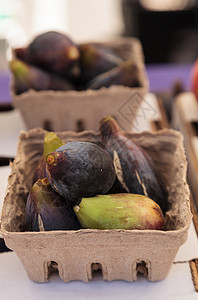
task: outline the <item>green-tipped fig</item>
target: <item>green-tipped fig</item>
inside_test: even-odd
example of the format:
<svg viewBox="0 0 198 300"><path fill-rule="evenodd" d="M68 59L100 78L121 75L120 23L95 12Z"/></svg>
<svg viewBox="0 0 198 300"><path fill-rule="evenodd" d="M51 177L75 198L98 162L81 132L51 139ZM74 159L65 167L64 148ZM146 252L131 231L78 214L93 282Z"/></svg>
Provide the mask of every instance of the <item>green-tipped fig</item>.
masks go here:
<svg viewBox="0 0 198 300"><path fill-rule="evenodd" d="M144 150L125 135L121 130L119 126L113 117L109 116L103 118L100 122L100 132L102 137L102 141L105 148L110 154L114 162L115 169L117 177L116 181L117 185L112 187L112 190L108 192L117 193L123 192L123 187L126 192L145 195L157 202L160 206L163 211L164 212L167 207L167 191L165 186L155 167L151 158ZM122 188L119 191L119 185Z"/></svg>
<svg viewBox="0 0 198 300"><path fill-rule="evenodd" d="M84 43L79 46L80 54L80 62L81 76L81 80L82 84L86 84L95 77L102 73L106 72L116 67L122 62L123 62L122 58L105 46L97 44L91 43Z"/></svg>
<svg viewBox="0 0 198 300"><path fill-rule="evenodd" d="M46 72L34 66L28 64L17 59L12 59L9 64L10 69L14 77L14 86L15 92L16 94L20 94L29 90L29 89L33 89L38 91L45 90L73 90L74 86L68 81L67 80Z"/></svg>
<svg viewBox="0 0 198 300"><path fill-rule="evenodd" d="M78 48L72 40L66 35L62 33L54 31L49 31L35 37L33 41L28 45L27 50L26 58L28 62L34 65L50 71L57 74L61 76L67 76L71 72L74 65L78 62L80 55Z"/></svg>
<svg viewBox="0 0 198 300"><path fill-rule="evenodd" d="M90 89L99 89L103 87L109 87L113 85L121 85L131 87L140 87L141 85L141 73L140 69L136 63L130 60L129 60L122 63L117 67L116 67L109 71L99 75L89 82L87 88Z"/></svg>
<svg viewBox="0 0 198 300"><path fill-rule="evenodd" d="M46 174L53 188L67 199L77 199L77 201L83 197L89 197L94 196L97 194L102 194L107 193L114 183L115 177L115 172L112 160L108 152L104 150L96 144L89 142L74 141L76 142L69 142L52 153L48 154L46 160Z"/></svg>
<svg viewBox="0 0 198 300"><path fill-rule="evenodd" d="M27 231L38 231L61 230L76 230L80 228L79 223L73 210L62 196L54 191L46 178L42 179L39 179L33 186L28 196L26 204L26 227Z"/></svg>
<svg viewBox="0 0 198 300"><path fill-rule="evenodd" d="M53 132L49 132L45 134L43 142L43 153L39 161L33 176L33 182L37 181L39 179L46 177L46 157L49 153L54 151L56 150L64 144L60 138Z"/></svg>
<svg viewBox="0 0 198 300"><path fill-rule="evenodd" d="M164 219L162 211L158 204L151 199L147 197L142 195L132 194L109 194L107 195L100 195L93 197L87 198L83 198L79 205L75 205L74 210L82 228L93 229L123 229L130 230L134 229L145 230L145 229L162 230L164 229Z"/></svg>

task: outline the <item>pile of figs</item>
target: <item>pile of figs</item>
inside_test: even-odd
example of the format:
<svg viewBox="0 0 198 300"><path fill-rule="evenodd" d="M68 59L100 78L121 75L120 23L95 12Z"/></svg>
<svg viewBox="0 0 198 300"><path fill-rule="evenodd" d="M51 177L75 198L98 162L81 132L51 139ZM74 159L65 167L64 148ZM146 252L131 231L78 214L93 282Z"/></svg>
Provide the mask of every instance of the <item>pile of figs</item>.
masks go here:
<svg viewBox="0 0 198 300"><path fill-rule="evenodd" d="M136 61L129 60L125 60L113 50L106 46L98 43L87 43L77 44L68 36L60 32L52 31L48 31L36 36L26 47L13 49L13 56L9 64L9 66L14 78L14 89L16 94L20 94L31 89L38 91L45 90L57 90L61 91L76 90L78 91L90 89L98 89L102 87L108 87L112 85L122 85L132 87L140 87L140 71Z"/></svg>
<svg viewBox="0 0 198 300"><path fill-rule="evenodd" d="M159 175L151 158L144 150L125 135L121 130L113 117L107 116L102 119L99 126L101 139L100 143L95 143L87 141L73 141L65 143L53 132L47 132L44 137L43 148L43 153L34 172L32 187L28 195L26 203L26 227L27 231L35 231L93 229L124 229L128 230L135 229L146 229L165 230L165 225L164 214L167 208L167 191L164 183Z"/></svg>

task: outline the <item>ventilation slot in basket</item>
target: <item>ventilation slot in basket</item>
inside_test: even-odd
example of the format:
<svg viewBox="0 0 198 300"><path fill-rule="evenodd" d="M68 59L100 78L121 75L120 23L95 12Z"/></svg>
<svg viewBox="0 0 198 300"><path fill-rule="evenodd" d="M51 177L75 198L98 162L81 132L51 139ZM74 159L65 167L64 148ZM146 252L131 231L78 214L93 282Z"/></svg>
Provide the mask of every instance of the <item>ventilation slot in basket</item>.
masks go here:
<svg viewBox="0 0 198 300"><path fill-rule="evenodd" d="M50 275L57 274L58 274L58 265L55 261L51 261L47 263L48 271L48 279L50 277Z"/></svg>
<svg viewBox="0 0 198 300"><path fill-rule="evenodd" d="M76 121L76 132L80 132L86 129L85 126L85 124L83 120L80 120Z"/></svg>
<svg viewBox="0 0 198 300"><path fill-rule="evenodd" d="M136 264L136 271L137 277L144 277L148 278L148 267L146 262L144 261L138 261Z"/></svg>
<svg viewBox="0 0 198 300"><path fill-rule="evenodd" d="M97 278L97 279L99 278L103 278L103 274L102 265L101 263L92 263L91 266L91 280L93 280Z"/></svg>
<svg viewBox="0 0 198 300"><path fill-rule="evenodd" d="M48 131L53 131L52 125L50 120L47 120L43 121L43 129L47 130Z"/></svg>

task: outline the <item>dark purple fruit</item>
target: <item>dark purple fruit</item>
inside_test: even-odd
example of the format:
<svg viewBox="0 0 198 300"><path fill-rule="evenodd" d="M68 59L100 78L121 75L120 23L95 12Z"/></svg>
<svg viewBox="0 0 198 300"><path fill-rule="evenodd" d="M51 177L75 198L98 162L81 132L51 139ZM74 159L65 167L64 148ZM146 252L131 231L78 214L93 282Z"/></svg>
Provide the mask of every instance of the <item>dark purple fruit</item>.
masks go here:
<svg viewBox="0 0 198 300"><path fill-rule="evenodd" d="M20 47L22 48L17 48L13 49L13 52L16 58L23 61L23 62L27 62L27 56L26 58L27 54L27 48L25 47Z"/></svg>
<svg viewBox="0 0 198 300"><path fill-rule="evenodd" d="M120 56L119 56L110 49L105 46L91 43L84 43L86 44L82 44L79 46L80 54L80 60L81 80L82 84L86 84L95 77L102 73L106 72L118 66L123 61Z"/></svg>
<svg viewBox="0 0 198 300"><path fill-rule="evenodd" d="M121 85L131 87L139 87L141 86L141 82L140 77L141 73L139 68L136 63L130 60L129 60L122 63L117 67L116 67L109 71L97 76L90 81L87 86L88 89L99 89L102 87L109 87L113 85Z"/></svg>
<svg viewBox="0 0 198 300"><path fill-rule="evenodd" d="M46 177L46 157L49 153L54 151L63 145L65 145L64 144L60 138L53 132L49 132L45 134L43 142L43 153L39 161L33 176L33 182L37 181L39 179Z"/></svg>
<svg viewBox="0 0 198 300"><path fill-rule="evenodd" d="M156 169L150 156L139 146L130 139L122 132L117 123L112 117L109 116L102 119L100 123L100 130L102 137L102 141L105 148L110 154L114 162L117 179L115 182L116 185L112 187L110 192L119 193L123 192L123 189L129 193L145 195L154 200L161 208L164 211L166 207L167 196L167 192L162 180L158 174Z"/></svg>
<svg viewBox="0 0 198 300"><path fill-rule="evenodd" d="M79 59L80 53L77 46L75 44L68 36L62 33L54 31L49 31L39 35L28 45L27 49L27 53L26 57L28 62L34 65L58 74L62 76L67 76L71 72L73 67Z"/></svg>
<svg viewBox="0 0 198 300"><path fill-rule="evenodd" d="M33 89L38 91L45 90L70 90L74 89L74 87L70 82L65 79L59 77L48 73L36 67L29 65L28 64L17 59L13 59L10 63L9 65L14 77L14 87L16 94L20 94L29 90L29 89Z"/></svg>
<svg viewBox="0 0 198 300"><path fill-rule="evenodd" d="M26 231L38 231L61 230L76 230L80 228L79 223L73 210L66 201L60 194L55 192L52 188L47 178L39 179L33 186L28 196L26 206Z"/></svg>
<svg viewBox="0 0 198 300"><path fill-rule="evenodd" d="M54 189L67 199L77 199L77 201L83 197L90 197L99 194L106 194L113 184L115 179L115 172L112 160L110 154L94 143L77 141L65 143L66 144L47 156L46 161L46 173L49 181Z"/></svg>

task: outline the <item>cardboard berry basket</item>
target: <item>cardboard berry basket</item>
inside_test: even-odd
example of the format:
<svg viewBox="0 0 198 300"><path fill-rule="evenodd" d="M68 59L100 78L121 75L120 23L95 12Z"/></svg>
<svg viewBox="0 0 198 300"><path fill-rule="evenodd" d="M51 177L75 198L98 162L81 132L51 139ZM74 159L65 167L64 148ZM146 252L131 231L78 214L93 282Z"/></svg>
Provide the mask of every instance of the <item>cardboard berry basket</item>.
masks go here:
<svg viewBox="0 0 198 300"><path fill-rule="evenodd" d="M118 85L107 88L102 88L98 90L91 90L77 91L73 90L67 91L41 91L29 90L17 96L13 88L14 84L14 79L11 80L11 91L14 107L19 110L23 118L28 129L40 127L56 131L66 131L64 130L79 131L82 129L89 129L96 130L100 119L105 115L113 115L117 120L122 128L128 131L131 130L134 117L143 100L145 94L148 90L148 79L146 75L142 46L139 40L135 38L122 38L102 43L117 53L125 60L129 59L135 62L139 70L138 87L130 87Z"/></svg>
<svg viewBox="0 0 198 300"><path fill-rule="evenodd" d="M165 214L166 225L164 230L104 230L82 229L74 231L51 231L29 232L25 231L25 206L27 197L32 185L33 172L43 151L43 138L46 131L38 128L26 132L22 131L19 140L17 154L14 161L11 165L11 173L8 179L8 184L3 206L1 220L1 233L5 240L7 247L15 251L22 262L30 279L37 282L44 282L48 280L51 270L57 267L61 280L68 281L75 280L88 281L92 279L92 271L98 268L102 270L103 279L108 281L117 280L131 281L136 280L138 271L145 273L150 281L156 281L165 278L181 245L185 242L192 217L189 206L189 188L186 182L186 174L187 164L184 152L182 135L176 131L169 129L159 131L155 133L145 132L138 134L127 133L128 137L144 148L151 156L160 174L165 181L169 194L168 199L169 207ZM100 135L92 131L84 131L80 133L68 132L56 133L65 142L75 140L88 141L100 144Z"/></svg>

